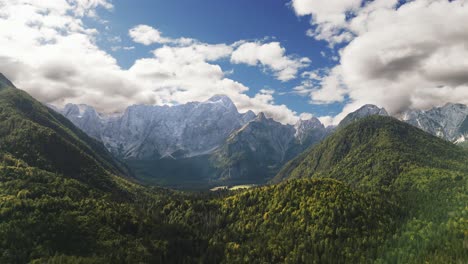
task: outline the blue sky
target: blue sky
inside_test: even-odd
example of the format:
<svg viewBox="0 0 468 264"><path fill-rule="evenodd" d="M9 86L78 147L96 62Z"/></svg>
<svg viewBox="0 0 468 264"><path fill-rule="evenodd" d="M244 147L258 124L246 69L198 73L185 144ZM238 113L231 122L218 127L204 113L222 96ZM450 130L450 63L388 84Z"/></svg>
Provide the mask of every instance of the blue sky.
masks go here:
<svg viewBox="0 0 468 264"><path fill-rule="evenodd" d="M132 1L118 0L113 1L114 9L110 12L104 11L99 13L101 18L109 21L109 30L102 30L111 36L120 36L123 46L135 46L134 50L129 51L125 50L112 51L111 47L116 44L108 41L108 37L102 36L97 43L118 59L119 65L125 68L131 67L136 59L148 57L152 50L163 45L159 44L147 46L134 43L128 35L129 28L141 24L149 25L161 31L166 37L177 38L184 37L193 38L210 44L225 43L230 44L240 40L257 41L278 41L286 50L288 54L311 58L312 62L310 66L301 71L309 71L321 68L329 68L337 63L330 58L336 55L336 49L330 49L326 41L318 41L313 38L306 36L305 32L311 27L310 17L297 17L289 2L284 0L242 0L230 1L208 0L199 1L187 0L173 0L169 1L153 0L139 0L137 5ZM311 104L309 97L290 93L293 87L300 85L301 77L285 82L278 81L270 74L263 72L261 68L240 64L232 64L227 60L218 61L224 71L234 71L229 77L244 84L251 89L246 93L252 97L261 89L267 88L277 91L274 97L276 104L285 104L291 109L299 113L306 112L312 113L317 116L336 115L341 111L343 103L335 103L324 105ZM87 23L102 29L104 26L89 19ZM321 55L324 51L326 56Z"/></svg>

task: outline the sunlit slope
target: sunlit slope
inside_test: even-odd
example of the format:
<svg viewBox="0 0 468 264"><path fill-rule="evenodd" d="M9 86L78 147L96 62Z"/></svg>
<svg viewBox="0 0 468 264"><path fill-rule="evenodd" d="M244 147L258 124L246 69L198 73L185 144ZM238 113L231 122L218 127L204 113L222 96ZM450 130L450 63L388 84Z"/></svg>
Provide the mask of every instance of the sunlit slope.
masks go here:
<svg viewBox="0 0 468 264"><path fill-rule="evenodd" d="M465 170L468 157L467 153L457 146L451 143L431 135L419 129L390 117L372 116L353 123L341 129L316 146L308 150L284 166L278 175L274 178L274 182L279 182L288 179L310 177L330 177L343 180L352 184L371 187L390 185L402 173L412 169L424 167L455 170Z"/></svg>
<svg viewBox="0 0 468 264"><path fill-rule="evenodd" d="M353 123L341 129L317 146L310 149L294 160L287 164L277 176L274 181L289 180L300 178L333 178L350 185L355 190L378 196L397 206L401 212L395 220L398 227L382 244L378 243L379 254L371 259L385 263L465 263L468 259L466 244L468 237L468 206L468 154L463 148L428 134L418 129L389 117L373 116Z"/></svg>

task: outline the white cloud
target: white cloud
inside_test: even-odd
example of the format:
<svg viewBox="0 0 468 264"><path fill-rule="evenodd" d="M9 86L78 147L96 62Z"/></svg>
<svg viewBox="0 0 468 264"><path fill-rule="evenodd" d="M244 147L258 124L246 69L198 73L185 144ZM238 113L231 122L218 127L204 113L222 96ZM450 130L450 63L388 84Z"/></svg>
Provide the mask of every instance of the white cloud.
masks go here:
<svg viewBox="0 0 468 264"><path fill-rule="evenodd" d="M349 102L340 114L334 120L335 124L342 117L366 103L371 103L384 107L391 113L395 114L410 108L424 109L442 105L448 102L468 104L468 21L468 2L464 0L449 1L445 0L418 0L407 2L396 8L397 0L378 0L365 4L362 8L348 7L339 12L355 12L350 19L334 23L341 31L327 39L333 43L335 37L347 31L354 36L340 52L340 63L324 77L318 89L308 89L312 101L322 103L342 102L349 96ZM297 13L301 15L309 14L321 17L319 9L307 9L303 6ZM313 19L315 24L332 19Z"/></svg>
<svg viewBox="0 0 468 264"><path fill-rule="evenodd" d="M319 23L328 22L336 24L345 24L346 12L358 9L360 7L362 0L330 0L326 1L306 0L293 0L292 5L297 15L301 16L308 15L312 15L312 18L315 23Z"/></svg>
<svg viewBox="0 0 468 264"><path fill-rule="evenodd" d="M231 62L237 64L243 63L248 65L255 66L259 64L272 71L277 79L281 81L288 81L295 78L299 70L309 65L311 61L307 57L297 58L285 55L286 51L278 42L262 43L256 42L241 43L232 54L231 58Z"/></svg>
<svg viewBox="0 0 468 264"><path fill-rule="evenodd" d="M325 127L331 126L334 125L335 121L334 123L334 117L330 116L320 116L322 117L318 117L318 118Z"/></svg>
<svg viewBox="0 0 468 264"><path fill-rule="evenodd" d="M309 120L314 117L314 115L310 113L301 113L299 117L301 120Z"/></svg>
<svg viewBox="0 0 468 264"><path fill-rule="evenodd" d="M172 41L168 38L162 37L162 33L158 30L150 26L146 25L138 25L129 30L129 35L133 40L134 42L139 43L145 45L150 45L156 43L168 43Z"/></svg>
<svg viewBox="0 0 468 264"><path fill-rule="evenodd" d="M332 44L348 41L352 38L352 34L343 30L347 26L346 18L348 13L358 10L363 0L329 0L325 1L309 0L292 0L292 6L298 16L312 15L311 23L315 26L314 30L308 30L306 34L319 40L326 40Z"/></svg>
<svg viewBox="0 0 468 264"><path fill-rule="evenodd" d="M155 93L159 96L154 103L158 104L183 103L206 100L214 94L226 94L232 99L241 112L252 110L257 113L261 112L283 123L294 123L297 119L297 114L284 105L275 105L273 95L275 91L263 89L252 98L244 94L249 88L240 83L228 78L219 65L208 63L213 61L228 57L231 53L231 47L223 44L213 45L199 43L189 47L173 47L167 46L154 50L154 58L139 59L129 70L130 73L143 82L144 86L151 87L152 90L145 91L142 97L147 97Z"/></svg>
<svg viewBox="0 0 468 264"><path fill-rule="evenodd" d="M134 42L142 44L147 46L155 43L162 44L173 44L183 46L187 46L195 43L196 41L190 38L179 38L175 39L163 37L161 32L159 30L147 25L137 25L129 30L129 35Z"/></svg>
<svg viewBox="0 0 468 264"><path fill-rule="evenodd" d="M32 0L5 1L0 0L0 59L0 70L20 88L25 90L36 98L43 102L58 105L69 103L84 103L94 106L100 111L108 112L121 111L130 104L174 104L205 100L213 95L222 93L230 96L240 111L252 110L257 113L261 111L281 122L292 123L298 119L297 114L284 105L275 105L274 94L263 90L253 97L245 95L249 88L240 83L228 78L225 72L216 62L222 59L229 59L233 49L232 45L202 43L186 38L172 39L163 46L154 50L152 56L138 60L127 70L120 67L112 56L96 45L97 30L84 25L82 16L96 16L96 8L112 9L112 5L105 1L77 0L73 1L57 0L46 1ZM134 49L132 47L117 46L122 49Z"/></svg>

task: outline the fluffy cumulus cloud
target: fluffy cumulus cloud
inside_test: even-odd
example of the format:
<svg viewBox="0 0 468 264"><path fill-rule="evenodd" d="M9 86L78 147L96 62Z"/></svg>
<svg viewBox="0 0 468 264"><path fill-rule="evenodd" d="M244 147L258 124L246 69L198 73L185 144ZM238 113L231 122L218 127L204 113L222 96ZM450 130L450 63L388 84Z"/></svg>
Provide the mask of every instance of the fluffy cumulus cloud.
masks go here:
<svg viewBox="0 0 468 264"><path fill-rule="evenodd" d="M293 5L298 15L311 15L315 37L323 36L322 28L330 26L333 30L323 39L332 43L345 33L350 35L340 53L340 63L320 78L318 84L309 78L304 81L305 85L296 89L303 94L308 94L313 102L325 103L342 102L347 98L349 99L342 113L333 119L334 124L347 114L365 103L372 103L386 108L390 113L395 114L411 108L424 109L445 104L448 102L468 104L468 0L417 0L400 3L396 0L354 1L331 1L337 4L332 11L322 9L318 1L294 0Z"/></svg>
<svg viewBox="0 0 468 264"><path fill-rule="evenodd" d="M257 113L261 111L284 123L293 123L298 117L297 113L293 112L284 105L275 104L272 91L263 90L253 97L245 95L249 88L230 78L216 62L223 59L228 61L235 47L224 44L205 44L192 39L173 39L165 37L154 28L138 26L130 30L130 36L137 42L147 45L155 43L162 45L154 49L151 56L136 60L129 69L122 69L111 55L97 46L96 40L101 32L85 26L83 21L85 17L99 19L96 9L110 10L114 7L108 0L0 0L0 70L20 88L25 90L41 101L61 106L67 103L84 103L89 104L104 112L122 111L126 106L133 104L174 104L205 100L213 95L222 93L230 96L241 111L253 110ZM275 66L278 71L286 71L283 67Z"/></svg>
<svg viewBox="0 0 468 264"><path fill-rule="evenodd" d="M139 25L129 30L129 34L130 36L135 42L140 43L144 45L149 45L155 43L166 43L170 42L170 39L162 37L162 33L158 30L150 26L146 25Z"/></svg>
<svg viewBox="0 0 468 264"><path fill-rule="evenodd" d="M311 15L311 23L316 26L315 29L308 30L306 34L319 40L326 40L333 44L349 40L353 36L348 32L342 30L346 25L346 20L347 14L356 10L361 6L362 0L329 0L325 1L309 0L292 0L292 6L298 16ZM384 0L388 2L392 0Z"/></svg>
<svg viewBox="0 0 468 264"><path fill-rule="evenodd" d="M241 43L232 54L231 58L231 62L238 64L242 63L253 66L260 65L273 72L276 78L281 81L288 81L295 78L299 70L309 65L311 61L307 57L298 58L291 56L287 56L285 48L281 47L279 42L262 43L258 42L248 42L244 43Z"/></svg>
<svg viewBox="0 0 468 264"><path fill-rule="evenodd" d="M189 45L195 42L195 40L188 38L179 38L175 39L163 37L161 32L159 30L147 25L142 25L142 24L134 27L129 30L129 35L134 42L142 44L147 46L153 44L157 43L161 44L165 44L169 43L183 45Z"/></svg>

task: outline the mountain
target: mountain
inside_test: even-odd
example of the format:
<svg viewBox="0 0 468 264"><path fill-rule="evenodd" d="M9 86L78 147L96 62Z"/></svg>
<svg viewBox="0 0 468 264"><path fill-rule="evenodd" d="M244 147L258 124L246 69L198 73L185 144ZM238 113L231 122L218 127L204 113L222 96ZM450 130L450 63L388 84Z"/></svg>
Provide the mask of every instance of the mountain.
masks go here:
<svg viewBox="0 0 468 264"><path fill-rule="evenodd" d="M257 118L250 122L230 136L222 147L219 148L214 154L215 166L220 170L219 177L224 180L232 180L232 179L248 181L261 182L271 174L271 171L275 171L285 160L287 151L294 137L295 129L291 126L282 124L270 118L266 118L264 114L260 113Z"/></svg>
<svg viewBox="0 0 468 264"><path fill-rule="evenodd" d="M420 110L410 109L394 116L398 119L421 129L431 134L455 143L462 143L468 139L468 106L461 104L455 104L449 103L442 107L437 107L427 110ZM380 108L374 105L368 105L363 106L354 112L349 114L340 122L339 126L345 126L356 120L373 115L388 116L388 114L384 108Z"/></svg>
<svg viewBox="0 0 468 264"><path fill-rule="evenodd" d="M72 177L96 183L103 188L107 188L106 184L110 184L107 177L100 177L108 172L119 175L130 175L125 165L113 158L101 143L89 137L61 115L41 104L24 92L16 88L5 76L0 75L0 152L8 153L22 160L31 166L52 172L62 173Z"/></svg>
<svg viewBox="0 0 468 264"><path fill-rule="evenodd" d="M325 128L318 119L314 118L307 120L299 120L295 126L288 125L284 125L270 118L266 118L264 114L260 113L255 120L250 122L230 136L222 147L215 151L212 158L215 168L218 170L217 175L223 180L233 180L247 182L263 182L276 174L283 164L301 152L308 147L320 141L326 135Z"/></svg>
<svg viewBox="0 0 468 264"><path fill-rule="evenodd" d="M300 179L334 179L349 185L354 190L368 197L379 197L395 207L398 213L387 215L390 225L394 225L395 230L382 230L380 248L376 253L369 252L369 256L376 254L376 259L385 263L389 262L422 263L426 261L437 263L455 262L465 262L468 256L462 246L467 237L463 230L468 227L464 218L468 196L466 189L468 182L468 152L453 144L391 117L371 116L342 127L319 144L311 148L284 166L273 182L284 182L283 184L294 184ZM385 206L387 214L393 210ZM377 239L373 237L366 241Z"/></svg>
<svg viewBox="0 0 468 264"><path fill-rule="evenodd" d="M250 111L241 115L231 100L227 96L217 95L204 102L195 102L174 106L159 106L135 105L128 108L120 115L105 115L97 113L93 108L85 105L67 105L60 112L89 135L103 142L110 151L121 158L142 160L157 159L164 157L180 158L201 155L212 152L215 148L222 144L227 137L234 131L238 129L255 117L254 113Z"/></svg>
<svg viewBox="0 0 468 264"><path fill-rule="evenodd" d="M340 179L347 177L355 183L365 180L374 184L384 184L392 182L397 175L414 166L446 167L446 160L466 161L467 155L459 147L429 134L410 125L391 117L372 116L353 122L347 126L343 127L316 146L308 150L287 164L275 178L275 183L285 179L308 177L333 174L335 178Z"/></svg>
<svg viewBox="0 0 468 264"><path fill-rule="evenodd" d="M150 183L176 187L182 184L194 186L212 181L231 181L263 182L276 174L278 170L285 162L325 137L328 132L318 119L299 120L295 126L285 125L268 118L262 113L257 116L251 111L240 114L228 96L217 95L204 102L195 102L174 106L153 106L137 105L127 108L123 114L106 115L99 113L91 106L67 104L60 112L90 136L102 141L113 154L125 160L139 177Z"/></svg>
<svg viewBox="0 0 468 264"><path fill-rule="evenodd" d="M295 129L295 135L294 135L297 141L301 144L307 145L308 140L309 141L315 141L317 137L318 138L322 138L325 131L325 127L324 126L317 118L313 117L311 119L307 120L302 120L302 119L297 122L294 127Z"/></svg>
<svg viewBox="0 0 468 264"><path fill-rule="evenodd" d="M196 102L172 107L164 106L147 106L141 105L129 107L122 115L102 115L91 107L84 105L68 105L60 112L89 135L104 142L107 148L115 155L125 159L140 177L152 183L175 187L183 182L193 184L200 182L204 183L213 181L262 182L274 176L282 165L335 131L334 127L325 128L318 119L300 120L293 126L280 124L263 116L256 117L252 111L240 115L231 100L225 96L217 95L204 102ZM397 117L402 120L425 131L451 141L459 143L463 142L468 135L467 106L448 104L446 106L425 111L410 110ZM346 126L353 122L372 115L389 116L385 109L368 104L349 114L340 123L338 128Z"/></svg>
<svg viewBox="0 0 468 264"><path fill-rule="evenodd" d="M468 139L468 106L460 104L453 104L449 103L442 107L436 107L426 111L422 110L410 110L402 113L399 117L400 119L425 131L432 134L452 142L460 143Z"/></svg>

